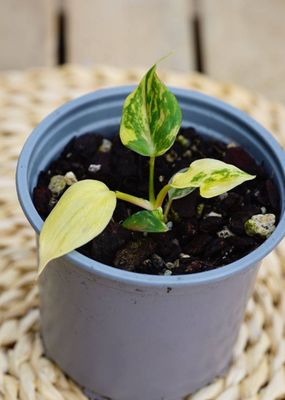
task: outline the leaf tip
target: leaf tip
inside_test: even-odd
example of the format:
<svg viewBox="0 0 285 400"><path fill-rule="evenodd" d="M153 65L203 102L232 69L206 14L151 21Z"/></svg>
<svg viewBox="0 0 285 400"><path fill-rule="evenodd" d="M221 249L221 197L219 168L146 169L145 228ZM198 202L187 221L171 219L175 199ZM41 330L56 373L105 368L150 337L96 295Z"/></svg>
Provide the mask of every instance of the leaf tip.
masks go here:
<svg viewBox="0 0 285 400"><path fill-rule="evenodd" d="M161 62L174 55L174 51L172 50L170 51L165 55L158 59L154 65L155 66Z"/></svg>
<svg viewBox="0 0 285 400"><path fill-rule="evenodd" d="M37 278L38 280L40 276L46 267L49 261L45 260L41 260L43 259L40 256L39 263L37 273Z"/></svg>

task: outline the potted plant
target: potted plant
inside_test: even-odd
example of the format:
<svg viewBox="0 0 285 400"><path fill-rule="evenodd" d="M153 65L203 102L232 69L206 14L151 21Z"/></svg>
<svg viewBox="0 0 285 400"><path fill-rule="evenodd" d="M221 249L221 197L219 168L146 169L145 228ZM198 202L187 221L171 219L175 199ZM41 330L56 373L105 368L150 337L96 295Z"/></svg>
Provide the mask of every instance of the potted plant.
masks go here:
<svg viewBox="0 0 285 400"><path fill-rule="evenodd" d="M17 190L22 207L37 234L41 232L40 272L40 301L43 338L47 354L92 395L96 393L117 400L176 400L194 391L224 371L231 359L231 353L260 262L280 241L285 232L284 219L285 179L284 152L273 138L262 127L241 112L217 100L204 95L181 89L172 89L179 103L157 77L154 66L146 75L138 87L125 87L101 90L73 101L55 111L38 126L28 140L20 156L17 171ZM116 198L126 200L145 209L125 218L124 227L151 232L165 232L171 228L171 219L175 219L175 212L168 218L172 200L184 197L198 187L204 196L218 195L253 177L237 168L216 160L197 160L185 170L177 171L158 193L154 193L153 157L163 155L173 144L180 126L180 106L182 111L182 127L193 126L203 136L212 137L227 143L235 142L247 149L253 157L263 163L268 175L272 174L278 191L279 222L277 227L269 214L246 220L248 234L262 233L268 237L259 247L240 259L222 267L194 274L170 275L155 275L127 271L97 262L77 251L71 251L103 231L114 213ZM71 186L63 195L42 228L43 222L32 201L32 193L40 173L57 158L72 138L91 131L102 132L108 139L120 127L121 141L133 150L145 156L150 156L150 172L149 199L114 191L96 180L74 183L74 176L56 177L49 182L51 190L63 192L67 185ZM140 134L144 129L146 113L150 117L151 135L147 137Z"/></svg>

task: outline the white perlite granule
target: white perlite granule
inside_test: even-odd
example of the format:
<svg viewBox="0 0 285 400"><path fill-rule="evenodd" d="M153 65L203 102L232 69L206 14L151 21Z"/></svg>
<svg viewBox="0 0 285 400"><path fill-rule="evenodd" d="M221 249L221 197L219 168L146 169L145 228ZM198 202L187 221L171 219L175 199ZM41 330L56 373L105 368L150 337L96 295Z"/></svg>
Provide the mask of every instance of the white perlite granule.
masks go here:
<svg viewBox="0 0 285 400"><path fill-rule="evenodd" d="M222 214L214 212L215 211L212 211L205 216L206 217L222 217Z"/></svg>
<svg viewBox="0 0 285 400"><path fill-rule="evenodd" d="M75 172L70 171L66 173L64 177L67 184L67 185L71 186L72 185L78 181L74 173Z"/></svg>
<svg viewBox="0 0 285 400"><path fill-rule="evenodd" d="M98 172L101 168L101 164L90 164L88 168L88 171L93 173Z"/></svg>
<svg viewBox="0 0 285 400"><path fill-rule="evenodd" d="M227 226L224 226L222 230L218 232L217 231L217 235L219 238L223 238L223 239L234 236L234 235Z"/></svg>
<svg viewBox="0 0 285 400"><path fill-rule="evenodd" d="M275 228L275 223L276 219L275 215L270 213L268 214L259 214L253 215L250 219L245 222L245 230L246 232L249 236L258 235L262 237L267 238L272 234L276 227Z"/></svg>
<svg viewBox="0 0 285 400"><path fill-rule="evenodd" d="M51 177L48 187L49 190L54 194L58 194L63 191L66 185L66 181L64 176L62 175L53 175L55 176Z"/></svg>
<svg viewBox="0 0 285 400"><path fill-rule="evenodd" d="M165 276L169 276L172 275L172 271L170 270L165 270L164 274Z"/></svg>
<svg viewBox="0 0 285 400"><path fill-rule="evenodd" d="M173 222L172 221L168 221L170 222L166 222L168 223L166 224L169 230L171 230L173 226Z"/></svg>
<svg viewBox="0 0 285 400"><path fill-rule="evenodd" d="M98 151L104 153L108 152L110 151L112 146L112 142L109 140L104 138L102 142L101 146L100 146Z"/></svg>

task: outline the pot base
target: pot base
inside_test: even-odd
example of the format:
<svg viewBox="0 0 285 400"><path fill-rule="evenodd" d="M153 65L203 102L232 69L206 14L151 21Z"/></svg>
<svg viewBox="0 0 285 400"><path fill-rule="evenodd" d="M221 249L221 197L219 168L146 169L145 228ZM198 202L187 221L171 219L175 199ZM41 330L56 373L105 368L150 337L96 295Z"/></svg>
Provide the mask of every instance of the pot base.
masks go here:
<svg viewBox="0 0 285 400"><path fill-rule="evenodd" d="M217 379L225 374L229 368L232 360L230 360L224 368L211 379L207 380L207 382L205 382L197 387L190 394L190 392L183 396L167 398L163 396L162 397L153 399L147 398L147 400L186 400L186 398L190 395L210 384L216 379ZM112 398L104 396L93 391L89 389L85 388L81 386L81 389L85 395L86 395L89 400L117 400L116 398ZM134 398L133 396L133 400L141 400L141 398ZM142 400L146 400L145 398Z"/></svg>
<svg viewBox="0 0 285 400"><path fill-rule="evenodd" d="M102 396L91 391L87 389L82 389L84 394L88 397L89 400L116 400L106 397ZM185 397L181 397L177 398L178 397L172 398L171 399L169 398L167 399L163 397L158 400L186 400L185 399ZM136 400L135 398L134 400ZM155 399L157 400L159 399Z"/></svg>

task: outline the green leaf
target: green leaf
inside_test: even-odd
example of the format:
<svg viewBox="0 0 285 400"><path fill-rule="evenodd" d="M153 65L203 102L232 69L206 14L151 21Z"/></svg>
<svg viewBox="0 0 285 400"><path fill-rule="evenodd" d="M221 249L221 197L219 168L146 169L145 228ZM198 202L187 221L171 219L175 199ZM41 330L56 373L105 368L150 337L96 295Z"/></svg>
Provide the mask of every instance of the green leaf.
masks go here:
<svg viewBox="0 0 285 400"><path fill-rule="evenodd" d="M171 201L185 197L189 194L193 192L196 188L194 187L180 189L172 187L168 192L168 196ZM183 172L187 171L187 168L184 168L180 170L179 173L183 173ZM172 183L173 177L172 177L169 182L170 186Z"/></svg>
<svg viewBox="0 0 285 400"><path fill-rule="evenodd" d="M44 223L39 240L40 247L39 274L43 271L48 262L55 258L59 257L83 245L101 233L105 228L109 222L113 214L116 204L116 196L114 192L110 191L104 183L94 180L83 180L72 185L63 195Z"/></svg>
<svg viewBox="0 0 285 400"><path fill-rule="evenodd" d="M124 221L122 225L126 228L130 230L144 232L164 232L168 231L168 226L164 223L163 218L162 209L156 209L158 210L150 211L146 210L137 212L129 217Z"/></svg>
<svg viewBox="0 0 285 400"><path fill-rule="evenodd" d="M178 103L175 97L159 79L156 73L156 65L154 65L146 74L141 81L138 86L126 99L124 104L120 130L120 137L122 142L125 146L143 156L159 156L165 153L173 144L175 140L181 124L182 114Z"/></svg>
<svg viewBox="0 0 285 400"><path fill-rule="evenodd" d="M255 178L256 177L245 172L234 166L215 159L207 158L195 161L191 164L186 172L178 173L174 175L171 185L174 188L182 189L187 188L196 188L200 187L200 194L202 197L209 198L222 194L230 190L244 182Z"/></svg>

